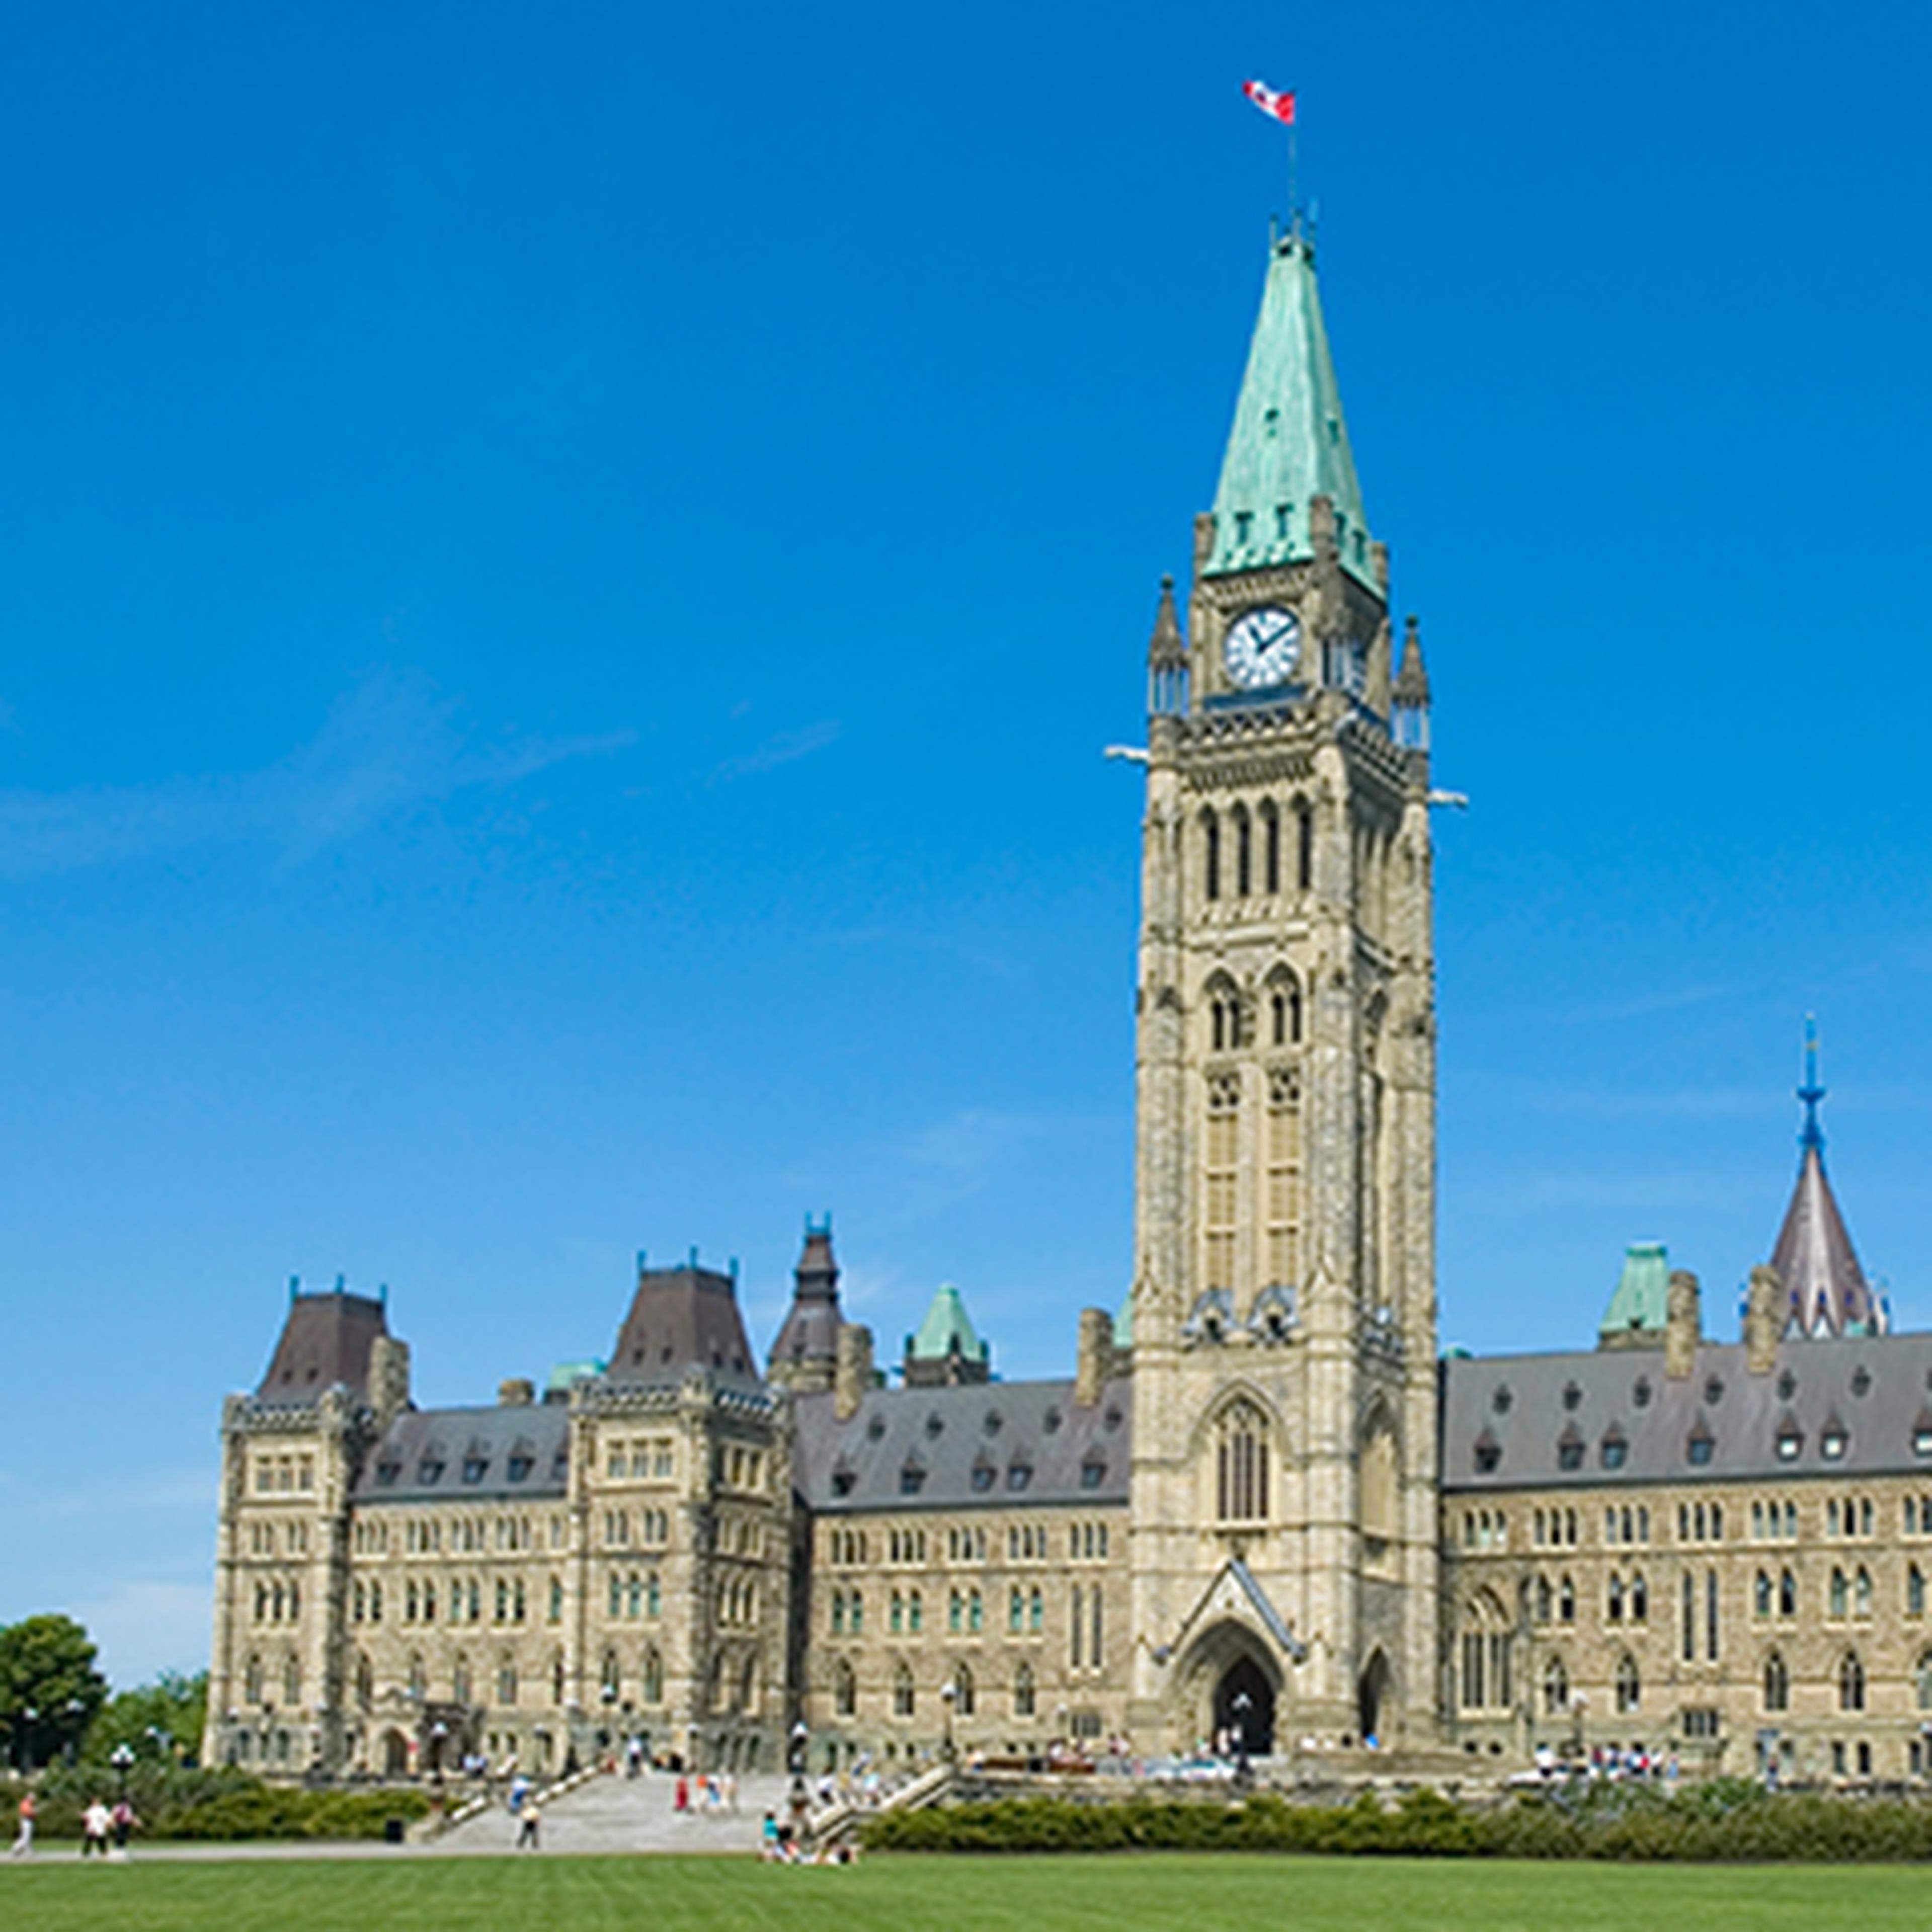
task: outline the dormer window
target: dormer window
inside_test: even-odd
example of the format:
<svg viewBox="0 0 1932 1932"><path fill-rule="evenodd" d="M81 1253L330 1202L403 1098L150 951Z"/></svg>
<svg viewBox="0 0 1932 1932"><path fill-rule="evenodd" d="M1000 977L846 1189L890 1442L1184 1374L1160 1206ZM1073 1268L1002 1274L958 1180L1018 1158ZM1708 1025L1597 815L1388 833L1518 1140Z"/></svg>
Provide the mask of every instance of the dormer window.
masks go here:
<svg viewBox="0 0 1932 1932"><path fill-rule="evenodd" d="M1915 1455L1922 1457L1932 1457L1932 1424L1923 1423L1913 1431L1912 1447Z"/></svg>
<svg viewBox="0 0 1932 1932"><path fill-rule="evenodd" d="M1652 1384L1648 1377L1640 1376L1633 1387L1632 1396L1634 1405L1640 1408L1646 1407L1651 1400L1653 1391Z"/></svg>
<svg viewBox="0 0 1932 1932"><path fill-rule="evenodd" d="M1841 1428L1828 1428L1820 1438L1820 1454L1827 1460L1838 1460L1844 1459L1848 1446L1848 1434Z"/></svg>
<svg viewBox="0 0 1932 1932"><path fill-rule="evenodd" d="M1562 1400L1564 1408L1568 1412L1574 1412L1580 1407L1582 1400L1582 1392L1580 1387L1573 1380L1568 1384L1562 1392Z"/></svg>
<svg viewBox="0 0 1932 1932"><path fill-rule="evenodd" d="M1776 1439L1776 1451L1780 1461L1796 1462L1802 1454L1804 1440L1803 1432L1793 1426L1780 1430Z"/></svg>
<svg viewBox="0 0 1932 1932"><path fill-rule="evenodd" d="M1499 1466L1502 1454L1500 1446L1490 1431L1486 1427L1476 1439L1473 1450L1474 1466L1478 1473L1485 1474L1494 1473Z"/></svg>
<svg viewBox="0 0 1932 1932"><path fill-rule="evenodd" d="M1720 1378L1713 1376L1708 1378L1704 1386L1703 1397L1706 1405L1714 1406L1720 1400L1724 1391L1724 1385Z"/></svg>
<svg viewBox="0 0 1932 1932"><path fill-rule="evenodd" d="M1492 1406L1497 1414L1507 1414L1512 1406L1514 1397L1509 1385L1505 1383L1498 1384L1492 1394Z"/></svg>
<svg viewBox="0 0 1932 1932"><path fill-rule="evenodd" d="M899 1490L902 1495L915 1496L922 1491L926 1473L923 1462L915 1456L908 1459L900 1471Z"/></svg>
<svg viewBox="0 0 1932 1932"><path fill-rule="evenodd" d="M1280 503L1275 507L1276 537L1278 541L1286 541L1290 536L1292 506L1287 503Z"/></svg>
<svg viewBox="0 0 1932 1932"><path fill-rule="evenodd" d="M1080 1473L1081 1486L1084 1490L1096 1490L1101 1486L1106 1475L1106 1464L1103 1458L1090 1456L1082 1462Z"/></svg>
<svg viewBox="0 0 1932 1932"><path fill-rule="evenodd" d="M513 1483L521 1483L528 1478L533 1466L533 1459L527 1454L513 1454L508 1460L507 1466L508 1479Z"/></svg>
<svg viewBox="0 0 1932 1932"><path fill-rule="evenodd" d="M1794 1398L1797 1388L1797 1380L1793 1372L1788 1368L1780 1372L1777 1385L1778 1393L1780 1400L1788 1402Z"/></svg>
<svg viewBox="0 0 1932 1932"><path fill-rule="evenodd" d="M400 1462L393 1460L386 1460L378 1463L376 1471L376 1480L379 1486L386 1487L392 1486L399 1478L401 1468Z"/></svg>
<svg viewBox="0 0 1932 1932"><path fill-rule="evenodd" d="M1854 1396L1862 1399L1870 1392L1873 1378L1868 1369L1862 1364L1855 1371L1850 1381L1850 1390Z"/></svg>
<svg viewBox="0 0 1932 1932"><path fill-rule="evenodd" d="M1572 1425L1564 1431L1558 1442L1558 1461L1559 1469L1567 1472L1579 1471L1582 1466L1585 1444L1580 1432Z"/></svg>
<svg viewBox="0 0 1932 1932"><path fill-rule="evenodd" d="M425 1456L418 1464L418 1481L422 1486L432 1486L440 1482L445 1466L441 1460Z"/></svg>
<svg viewBox="0 0 1932 1932"><path fill-rule="evenodd" d="M472 1454L465 1459L462 1469L462 1479L466 1484L480 1484L483 1480L488 1466L488 1458Z"/></svg>
<svg viewBox="0 0 1932 1932"><path fill-rule="evenodd" d="M1022 1460L1016 1460L1009 1466L1007 1474L1008 1490L1015 1492L1022 1492L1029 1488L1033 1471L1030 1463Z"/></svg>
<svg viewBox="0 0 1932 1932"><path fill-rule="evenodd" d="M866 1433L868 1439L875 1442L881 1439L886 1431L886 1425L883 1416L875 1413L869 1419L867 1425Z"/></svg>
<svg viewBox="0 0 1932 1932"><path fill-rule="evenodd" d="M1613 1426L1602 1438L1600 1447L1600 1455L1602 1466L1605 1469L1615 1470L1623 1467L1627 1459L1628 1442L1622 1432Z"/></svg>
<svg viewBox="0 0 1932 1932"><path fill-rule="evenodd" d="M970 1486L975 1493L989 1493L994 1487L997 1473L994 1466L989 1461L982 1460L976 1462L970 1472Z"/></svg>
<svg viewBox="0 0 1932 1932"><path fill-rule="evenodd" d="M1234 515L1234 542L1237 548L1245 548L1250 544L1252 538L1252 514L1246 511L1238 511Z"/></svg>
<svg viewBox="0 0 1932 1932"><path fill-rule="evenodd" d="M1690 1437L1687 1444L1687 1460L1694 1466L1707 1466L1712 1460L1714 1445L1714 1437L1701 1428Z"/></svg>

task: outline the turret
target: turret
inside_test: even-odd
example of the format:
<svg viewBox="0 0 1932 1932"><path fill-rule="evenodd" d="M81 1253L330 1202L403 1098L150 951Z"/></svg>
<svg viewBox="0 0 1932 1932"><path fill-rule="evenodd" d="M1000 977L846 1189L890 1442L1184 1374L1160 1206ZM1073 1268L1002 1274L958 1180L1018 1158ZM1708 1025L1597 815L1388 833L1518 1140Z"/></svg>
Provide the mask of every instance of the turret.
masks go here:
<svg viewBox="0 0 1932 1932"><path fill-rule="evenodd" d="M832 1389L836 1379L840 1331L844 1327L836 1293L839 1274L832 1252L830 1214L820 1220L806 1216L803 1250L795 1270L794 1300L772 1347L767 1370L768 1379L800 1392Z"/></svg>
<svg viewBox="0 0 1932 1932"><path fill-rule="evenodd" d="M1418 618L1412 614L1406 619L1402 658L1393 691L1390 716L1391 733L1396 743L1407 749L1426 752L1430 746L1430 688L1424 663Z"/></svg>
<svg viewBox="0 0 1932 1932"><path fill-rule="evenodd" d="M1157 716L1184 716L1187 710L1189 685L1186 647L1180 631L1174 596L1174 578L1164 574L1148 656L1150 713Z"/></svg>

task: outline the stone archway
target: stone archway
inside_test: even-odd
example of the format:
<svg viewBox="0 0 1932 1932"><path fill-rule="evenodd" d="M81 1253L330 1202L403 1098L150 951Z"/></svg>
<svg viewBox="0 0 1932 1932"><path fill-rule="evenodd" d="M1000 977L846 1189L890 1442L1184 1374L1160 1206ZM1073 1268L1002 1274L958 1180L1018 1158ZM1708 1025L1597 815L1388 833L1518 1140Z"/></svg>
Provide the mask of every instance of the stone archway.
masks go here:
<svg viewBox="0 0 1932 1932"><path fill-rule="evenodd" d="M383 1774L391 1778L405 1776L409 1770L410 1756L409 1742L400 1731L392 1729L386 1733L382 1741Z"/></svg>
<svg viewBox="0 0 1932 1932"><path fill-rule="evenodd" d="M1215 1685L1214 1700L1214 1730L1216 1738L1226 1732L1238 1755L1268 1756L1274 1751L1276 1720L1276 1691L1273 1681L1252 1654L1244 1653L1224 1669Z"/></svg>
<svg viewBox="0 0 1932 1932"><path fill-rule="evenodd" d="M1387 1712L1393 1676L1384 1653L1378 1647L1372 1654L1359 1679L1358 1687L1358 1734L1365 1744L1373 1740L1379 1743Z"/></svg>

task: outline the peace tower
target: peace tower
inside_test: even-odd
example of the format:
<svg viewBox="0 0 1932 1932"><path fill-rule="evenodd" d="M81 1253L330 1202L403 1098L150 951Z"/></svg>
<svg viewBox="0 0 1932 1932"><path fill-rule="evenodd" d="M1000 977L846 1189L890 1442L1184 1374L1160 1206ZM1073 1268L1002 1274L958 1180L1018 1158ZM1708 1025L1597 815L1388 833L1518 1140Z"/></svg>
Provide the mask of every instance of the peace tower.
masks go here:
<svg viewBox="0 0 1932 1932"><path fill-rule="evenodd" d="M1262 304L1212 511L1196 518L1186 634L1166 585L1152 639L1138 992L1136 1275L1132 1303L1136 1420L1132 1480L1132 1728L1151 1736L1197 1712L1260 1749L1304 1736L1431 1741L1438 1708L1434 1014L1426 680L1413 620L1393 668L1387 548L1370 535L1320 308L1311 239L1297 228L1272 240Z"/></svg>

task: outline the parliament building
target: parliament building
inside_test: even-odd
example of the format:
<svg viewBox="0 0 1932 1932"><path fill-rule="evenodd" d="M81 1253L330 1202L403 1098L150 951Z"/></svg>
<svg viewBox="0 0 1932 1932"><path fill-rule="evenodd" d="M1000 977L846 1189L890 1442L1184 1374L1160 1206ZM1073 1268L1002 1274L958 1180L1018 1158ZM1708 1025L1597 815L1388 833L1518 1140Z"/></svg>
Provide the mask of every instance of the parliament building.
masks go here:
<svg viewBox="0 0 1932 1932"><path fill-rule="evenodd" d="M1068 1310L1073 1372L1055 1381L1001 1381L956 1289L942 1288L896 1364L841 1310L830 1222L808 1222L790 1310L763 1354L744 1328L734 1277L698 1265L640 1269L605 1357L512 1382L476 1407L422 1409L384 1298L296 1291L260 1384L225 1404L207 1754L279 1774L414 1775L481 1751L542 1774L631 1738L703 1767L774 1768L802 1725L812 1767L1130 1743L1147 1756L1232 1733L1251 1754L1439 1766L1611 1744L1676 1750L1690 1769L1894 1781L1932 1771L1932 1335L1898 1335L1865 1280L1826 1176L1815 1062L1808 1074L1796 1188L1730 1336L1696 1282L1652 1244L1631 1248L1593 1346L1561 1354L1444 1358L1438 1350L1430 692L1417 625L1391 626L1388 554L1366 520L1318 302L1312 244L1299 227L1276 236L1213 508L1196 520L1185 602L1162 587L1150 644L1138 974L1134 1269L1118 1310Z"/></svg>

